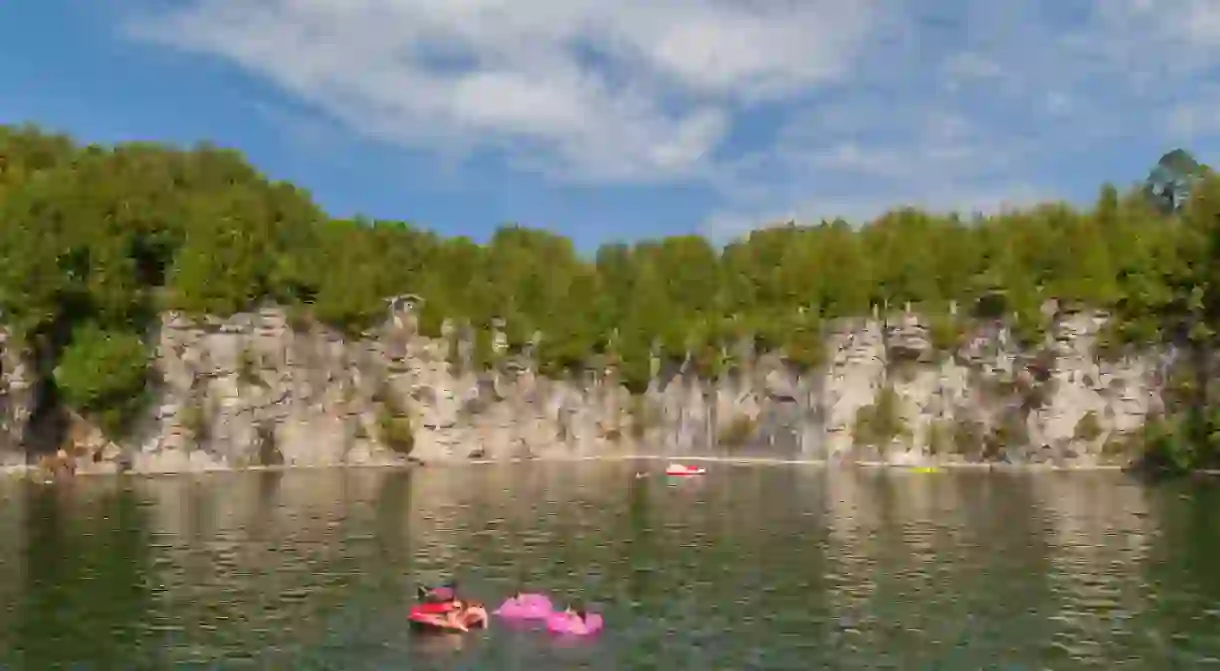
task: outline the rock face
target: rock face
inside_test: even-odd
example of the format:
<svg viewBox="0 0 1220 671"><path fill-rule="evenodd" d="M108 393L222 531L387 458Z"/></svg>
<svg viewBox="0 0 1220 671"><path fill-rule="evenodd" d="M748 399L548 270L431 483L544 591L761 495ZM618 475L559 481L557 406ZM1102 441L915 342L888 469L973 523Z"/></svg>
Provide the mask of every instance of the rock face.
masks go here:
<svg viewBox="0 0 1220 671"><path fill-rule="evenodd" d="M473 340L449 323L439 340L417 335L412 296L392 300L386 325L360 339L347 339L317 325L290 324L287 313L274 307L225 319L188 320L180 314L164 314L155 339L156 401L129 438L116 445L77 416L68 435L83 470L198 471L260 465L395 464L409 459L538 458L626 453L646 454L757 453L781 457L909 463L998 460L1089 465L1122 459L1114 447L1158 408L1164 357L1151 354L1114 363L1099 362L1093 348L1105 315L1083 312L1059 312L1045 346L1034 352L1017 350L1002 325L981 325L952 353L935 349L928 324L912 313L837 323L827 335L827 363L821 371L799 375L774 356L755 357L745 348L735 354L740 370L717 383L696 378L684 368L657 374L647 394L634 398L615 382L613 371L596 371L581 379L551 380L535 374L528 354L502 357L496 371L475 373L470 365ZM16 446L34 401L22 359L5 348L0 354L0 430ZM9 448L6 458L20 460L20 451Z"/></svg>
<svg viewBox="0 0 1220 671"><path fill-rule="evenodd" d="M8 332L0 328L0 445L20 446L23 442L26 430L35 404L34 381L20 347L13 343ZM20 450L8 449L0 449L0 467L10 467L24 463L24 456Z"/></svg>

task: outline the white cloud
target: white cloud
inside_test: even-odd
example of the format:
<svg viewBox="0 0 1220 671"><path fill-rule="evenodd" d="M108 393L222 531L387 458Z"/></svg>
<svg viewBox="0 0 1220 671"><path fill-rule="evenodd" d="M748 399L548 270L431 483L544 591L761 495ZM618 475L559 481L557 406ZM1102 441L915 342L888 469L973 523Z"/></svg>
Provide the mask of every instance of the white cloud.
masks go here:
<svg viewBox="0 0 1220 671"><path fill-rule="evenodd" d="M955 88L965 81L989 80L1002 77L1004 72L998 63L974 53L968 51L951 56L947 61L945 68L946 73L949 77L951 85Z"/></svg>
<svg viewBox="0 0 1220 671"><path fill-rule="evenodd" d="M1060 167L1134 142L1220 148L1220 87L1200 82L1220 61L1220 5L1194 0L1160 0L1154 5L1136 0L1089 3L1050 0L1019 3L974 3L955 12L950 1L936 17L906 16L921 40L888 51L890 69L868 68L858 75L883 94L852 93L833 104L790 116L777 142L736 163L737 172L727 187L769 181L770 189L743 189L744 196L708 218L704 229L721 239L761 222L845 217L858 222L898 205L915 205L943 211L988 212L1060 197L1087 199L1102 180L1137 180L1141 174L1112 174L1105 163L1093 163L1094 173L1081 175ZM1081 10L1076 16L1053 16L1056 7ZM1156 153L1136 160L1156 161Z"/></svg>
<svg viewBox="0 0 1220 671"><path fill-rule="evenodd" d="M449 155L481 149L500 151L518 169L536 172L546 181L605 183L705 182L716 186L723 200L707 227L722 232L753 217L869 216L896 204L983 210L1045 196L1068 195L1115 175L1066 175L1057 172L1064 159L1104 151L1131 137L1204 143L1220 133L1214 88L1199 83L1220 61L1220 4L1212 0L1044 0L1001 2L890 0L771 2L763 0L283 0L192 0L168 14L135 16L128 33L166 46L218 56L262 77L356 131L382 140Z"/></svg>
<svg viewBox="0 0 1220 671"><path fill-rule="evenodd" d="M170 15L141 18L129 27L134 35L170 46L222 56L264 77L366 133L417 146L443 145L462 139L507 150L533 167L575 179L645 181L691 175L706 167L728 128L734 104L783 96L845 75L855 50L869 30L872 0L850 3L815 0L767 9L737 6L713 0L612 3L584 0L287 0L253 3L242 0L202 0Z"/></svg>
<svg viewBox="0 0 1220 671"><path fill-rule="evenodd" d="M719 239L730 237L758 223L793 220L809 223L839 217L852 221L868 220L896 206L916 206L938 211L990 212L1054 196L1053 189L1024 180L1018 170L1038 148L1038 144L1009 136L1001 146L986 128L946 109L930 108L905 110L903 117L893 119L886 136L868 143L834 133L825 138L816 131L824 127L816 115L793 119L776 147L746 158L734 166L731 180L722 186L727 191L735 191L736 185L767 181L767 176L786 175L785 183L768 182L769 188L753 191L736 191L748 195L737 200L729 210L713 214L705 224L704 231ZM875 123L863 115L855 120L859 128L868 129Z"/></svg>

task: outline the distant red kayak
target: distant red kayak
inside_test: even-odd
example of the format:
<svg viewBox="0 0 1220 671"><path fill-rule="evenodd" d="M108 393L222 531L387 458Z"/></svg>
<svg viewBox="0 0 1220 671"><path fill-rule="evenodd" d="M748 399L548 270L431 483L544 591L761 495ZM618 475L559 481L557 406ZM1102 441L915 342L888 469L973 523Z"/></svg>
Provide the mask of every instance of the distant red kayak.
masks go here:
<svg viewBox="0 0 1220 671"><path fill-rule="evenodd" d="M670 463L666 469L665 474L671 476L686 476L701 475L706 473L706 469L694 466L675 463Z"/></svg>

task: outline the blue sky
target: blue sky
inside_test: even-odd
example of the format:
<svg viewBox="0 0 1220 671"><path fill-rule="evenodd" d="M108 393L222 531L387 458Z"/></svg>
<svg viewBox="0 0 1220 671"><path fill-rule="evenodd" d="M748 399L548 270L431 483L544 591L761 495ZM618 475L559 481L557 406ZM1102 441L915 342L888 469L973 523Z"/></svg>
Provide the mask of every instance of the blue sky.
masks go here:
<svg viewBox="0 0 1220 671"><path fill-rule="evenodd" d="M242 149L266 173L306 186L332 214L400 219L479 238L507 221L559 230L587 248L603 241L699 231L723 238L780 219L814 220L839 214L858 221L898 204L983 212L1051 197L1089 202L1101 181L1133 182L1167 149L1183 145L1208 162L1220 147L1220 4L1210 0L1036 0L985 3L962 0L806 0L790 3L749 0L257 0L41 0L0 3L0 122L35 121L91 141L153 139L186 142L202 139Z"/></svg>

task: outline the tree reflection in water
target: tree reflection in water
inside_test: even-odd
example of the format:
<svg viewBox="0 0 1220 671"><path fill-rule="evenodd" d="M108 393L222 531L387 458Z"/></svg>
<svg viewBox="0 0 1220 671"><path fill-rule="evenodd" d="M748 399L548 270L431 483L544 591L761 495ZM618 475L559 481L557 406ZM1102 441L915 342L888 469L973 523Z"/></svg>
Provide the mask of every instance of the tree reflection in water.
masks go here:
<svg viewBox="0 0 1220 671"><path fill-rule="evenodd" d="M149 578L151 547L147 504L128 486L112 481L107 483L68 482L50 486L29 482L22 493L24 508L21 554L25 568L11 644L6 654L18 668L35 669L70 668L84 663L95 669L130 668L133 660L158 661L159 641L147 635L154 596Z"/></svg>

